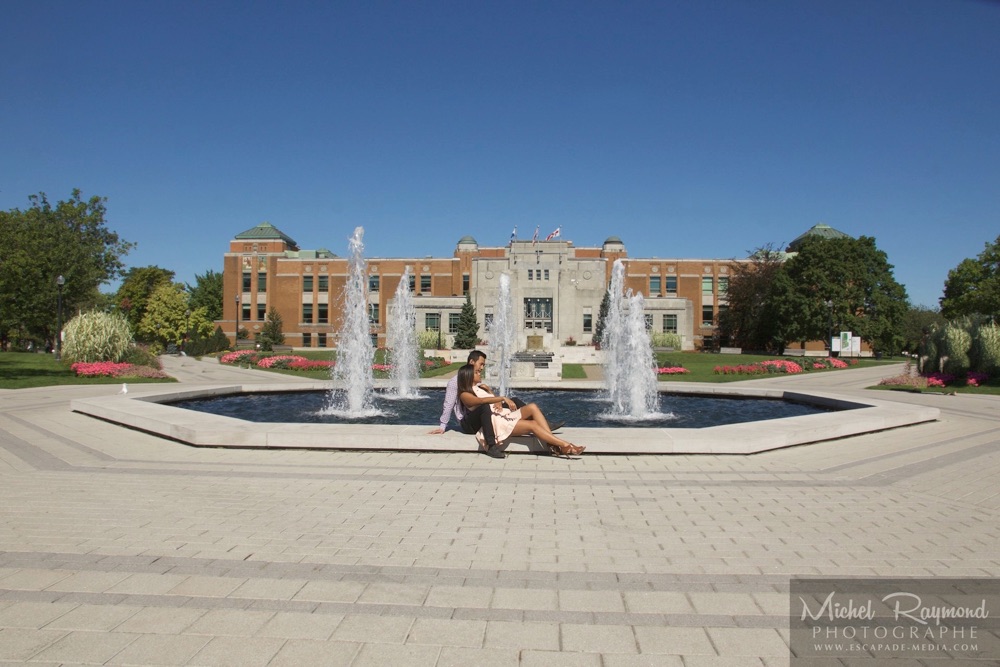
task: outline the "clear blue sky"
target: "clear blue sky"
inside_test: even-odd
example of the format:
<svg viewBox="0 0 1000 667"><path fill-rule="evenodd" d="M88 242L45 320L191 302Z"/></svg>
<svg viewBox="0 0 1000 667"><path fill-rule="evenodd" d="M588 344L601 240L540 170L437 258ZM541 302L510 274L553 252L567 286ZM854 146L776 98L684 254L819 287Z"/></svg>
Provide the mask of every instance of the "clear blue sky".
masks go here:
<svg viewBox="0 0 1000 667"><path fill-rule="evenodd" d="M158 265L193 283L195 274L218 270L231 237L267 219L308 248L325 247L344 256L354 226L365 226L368 256L399 257L450 256L459 237L470 233L483 245L505 245L515 224L522 239L562 227L562 239L594 246L612 234L622 237L632 257L740 257L765 243L785 244L819 221L855 236L874 235L915 304L936 305L948 271L1000 235L1000 4L970 0L727 0L632 2L250 2L7 0L0 8L0 209L26 208L29 194L45 191L52 201L68 198L73 187L108 198L108 226L139 246L126 259L130 266Z"/></svg>

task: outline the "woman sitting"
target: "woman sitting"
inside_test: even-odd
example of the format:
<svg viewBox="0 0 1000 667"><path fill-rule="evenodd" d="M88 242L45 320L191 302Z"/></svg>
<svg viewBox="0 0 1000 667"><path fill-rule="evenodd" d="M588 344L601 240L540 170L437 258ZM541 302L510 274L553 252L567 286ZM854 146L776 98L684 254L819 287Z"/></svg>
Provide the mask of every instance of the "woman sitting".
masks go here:
<svg viewBox="0 0 1000 667"><path fill-rule="evenodd" d="M562 456L580 455L586 447L574 445L554 435L541 409L534 403L524 405L519 408L511 398L496 396L488 386L481 383L481 372L469 363L459 369L457 376L457 382L459 397L469 414L476 414L484 425L488 418L492 429L485 428L476 435L488 453L494 448L498 448L510 436L533 435L545 444L553 455ZM489 430L493 431L495 442L489 442Z"/></svg>

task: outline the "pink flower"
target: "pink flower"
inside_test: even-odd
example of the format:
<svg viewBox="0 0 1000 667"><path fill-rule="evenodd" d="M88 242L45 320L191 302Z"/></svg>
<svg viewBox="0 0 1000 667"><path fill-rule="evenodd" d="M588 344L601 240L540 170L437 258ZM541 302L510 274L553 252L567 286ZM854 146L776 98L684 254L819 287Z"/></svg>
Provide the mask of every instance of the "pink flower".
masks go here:
<svg viewBox="0 0 1000 667"><path fill-rule="evenodd" d="M684 374L689 372L689 370L685 368L681 367L662 367L657 369L657 374Z"/></svg>

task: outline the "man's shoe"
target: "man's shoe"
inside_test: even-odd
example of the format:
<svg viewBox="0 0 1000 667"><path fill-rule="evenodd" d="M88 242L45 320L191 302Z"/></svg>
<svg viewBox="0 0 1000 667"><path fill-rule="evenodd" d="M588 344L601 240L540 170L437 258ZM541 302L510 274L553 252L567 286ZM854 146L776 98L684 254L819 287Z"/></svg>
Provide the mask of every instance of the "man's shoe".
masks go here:
<svg viewBox="0 0 1000 667"><path fill-rule="evenodd" d="M550 425L550 430L553 432L561 428L565 425L565 421L557 421L551 424Z"/></svg>
<svg viewBox="0 0 1000 667"><path fill-rule="evenodd" d="M506 454L501 450L499 446L489 447L485 448L485 452L487 456L494 458L502 459L506 458Z"/></svg>

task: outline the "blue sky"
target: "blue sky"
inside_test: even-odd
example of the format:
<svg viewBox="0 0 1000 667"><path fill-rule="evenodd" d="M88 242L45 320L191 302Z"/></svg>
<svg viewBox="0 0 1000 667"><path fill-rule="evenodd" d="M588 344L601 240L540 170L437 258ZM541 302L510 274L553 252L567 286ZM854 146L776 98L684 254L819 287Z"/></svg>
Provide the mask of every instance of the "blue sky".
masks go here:
<svg viewBox="0 0 1000 667"><path fill-rule="evenodd" d="M521 239L562 227L562 239L595 246L611 235L622 237L632 257L737 258L766 243L785 244L819 221L855 236L874 236L915 304L936 305L949 269L977 254L1000 233L1000 4L970 0L927 0L571 2L129 2L5 1L0 22L0 209L26 208L29 194L46 191L51 201L67 198L73 188L108 198L108 226L139 246L125 258L130 266L160 265L187 282L210 269L218 271L231 237L267 219L307 248L325 247L343 256L355 225L365 227L366 255L385 257L450 256L459 237L470 233L483 245L504 245L516 224Z"/></svg>

